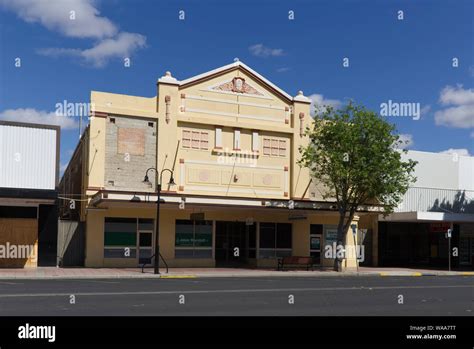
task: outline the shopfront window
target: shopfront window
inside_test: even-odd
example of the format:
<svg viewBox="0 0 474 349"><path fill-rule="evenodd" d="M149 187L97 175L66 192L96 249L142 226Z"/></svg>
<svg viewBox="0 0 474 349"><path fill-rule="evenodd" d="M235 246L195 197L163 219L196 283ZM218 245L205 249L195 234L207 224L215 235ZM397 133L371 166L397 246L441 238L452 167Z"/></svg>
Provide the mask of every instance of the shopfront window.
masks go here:
<svg viewBox="0 0 474 349"><path fill-rule="evenodd" d="M181 220L176 220L175 251L175 258L212 258L212 221Z"/></svg>
<svg viewBox="0 0 474 349"><path fill-rule="evenodd" d="M291 256L292 252L292 225L289 223L260 223L260 235L259 258L274 258L287 256Z"/></svg>
<svg viewBox="0 0 474 349"><path fill-rule="evenodd" d="M104 258L136 258L137 233L137 218L105 218L104 233Z"/></svg>

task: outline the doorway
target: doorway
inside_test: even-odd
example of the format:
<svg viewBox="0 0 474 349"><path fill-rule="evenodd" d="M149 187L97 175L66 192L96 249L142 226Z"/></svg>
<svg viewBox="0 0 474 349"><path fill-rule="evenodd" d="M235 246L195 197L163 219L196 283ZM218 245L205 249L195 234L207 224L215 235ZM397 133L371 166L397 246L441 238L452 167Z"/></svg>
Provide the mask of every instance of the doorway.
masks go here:
<svg viewBox="0 0 474 349"><path fill-rule="evenodd" d="M251 224L247 224L245 222L216 221L216 228L215 253L216 267L237 267L247 265L249 258L254 258L254 253L256 237L255 230L255 223Z"/></svg>
<svg viewBox="0 0 474 349"><path fill-rule="evenodd" d="M153 232L149 231L139 231L138 233L139 237L138 256L139 262L139 266L142 266L143 264L147 265L151 265L152 259L152 255L153 249L152 245L153 237Z"/></svg>
<svg viewBox="0 0 474 349"><path fill-rule="evenodd" d="M311 224L310 227L310 255L313 259L313 263L316 265L321 265L321 245L323 230L323 226L319 224Z"/></svg>

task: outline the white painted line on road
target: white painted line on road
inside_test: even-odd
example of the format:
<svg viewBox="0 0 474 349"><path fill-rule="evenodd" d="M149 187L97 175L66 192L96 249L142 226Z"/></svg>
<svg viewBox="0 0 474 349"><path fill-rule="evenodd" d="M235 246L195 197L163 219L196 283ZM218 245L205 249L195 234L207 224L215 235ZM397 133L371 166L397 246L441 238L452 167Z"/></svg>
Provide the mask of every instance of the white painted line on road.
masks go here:
<svg viewBox="0 0 474 349"><path fill-rule="evenodd" d="M375 290L406 289L426 289L461 288L472 288L474 291L474 286L468 285L432 285L428 286L398 286L352 287L348 288L340 287L318 288L292 288L270 289L240 289L218 290L201 290L153 291L120 292L75 292L74 296L105 296L138 295L156 295L179 294L203 294L226 293L248 293L271 292L304 292L327 291L352 291ZM72 293L27 293L23 294L0 294L0 298L34 297L61 297L65 296L69 297Z"/></svg>

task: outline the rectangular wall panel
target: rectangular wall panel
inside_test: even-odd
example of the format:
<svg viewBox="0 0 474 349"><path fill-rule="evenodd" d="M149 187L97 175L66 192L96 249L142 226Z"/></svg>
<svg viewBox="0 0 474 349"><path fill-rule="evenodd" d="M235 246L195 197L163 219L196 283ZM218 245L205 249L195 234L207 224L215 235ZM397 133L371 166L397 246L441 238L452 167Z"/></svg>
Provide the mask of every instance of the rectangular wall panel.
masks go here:
<svg viewBox="0 0 474 349"><path fill-rule="evenodd" d="M18 125L4 124L0 123L0 187L7 188L20 188L37 189L54 190L56 186L57 176L58 153L57 134L58 130L49 128L45 128L27 127Z"/></svg>

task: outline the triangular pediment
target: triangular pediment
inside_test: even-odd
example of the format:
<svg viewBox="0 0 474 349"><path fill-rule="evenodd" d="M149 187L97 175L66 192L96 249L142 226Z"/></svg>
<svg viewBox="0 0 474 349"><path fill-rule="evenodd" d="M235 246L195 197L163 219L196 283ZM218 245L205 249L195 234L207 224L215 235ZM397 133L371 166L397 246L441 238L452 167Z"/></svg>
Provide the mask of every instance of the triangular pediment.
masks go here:
<svg viewBox="0 0 474 349"><path fill-rule="evenodd" d="M260 96L264 96L264 93L257 88L252 84L247 82L245 78L236 76L230 80L224 82L220 82L217 84L209 86L210 90L235 93L240 94L244 94Z"/></svg>
<svg viewBox="0 0 474 349"><path fill-rule="evenodd" d="M287 102L294 99L287 93L272 83L264 77L243 63L239 61L184 80L180 81L180 88L183 89L198 85L201 90L206 90L212 92L224 93L247 96L251 97L274 98L280 99Z"/></svg>

